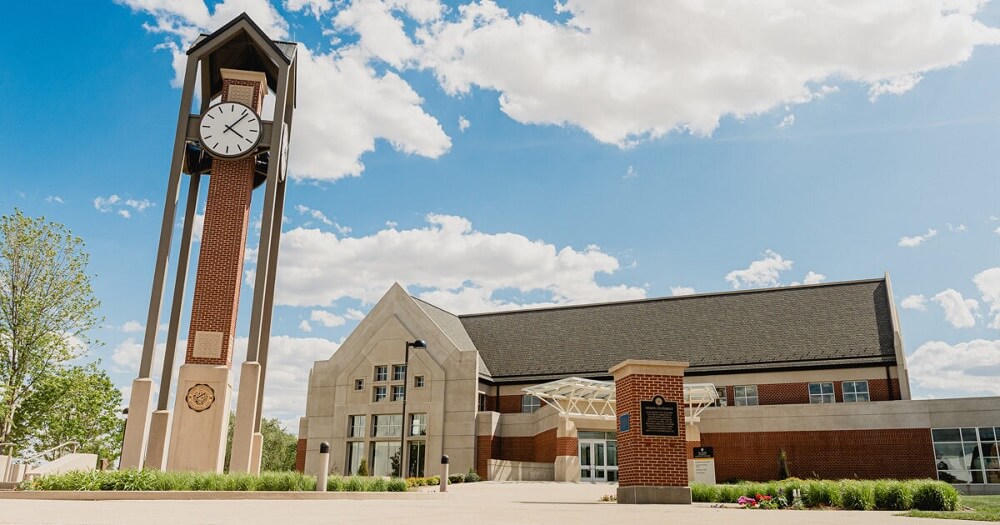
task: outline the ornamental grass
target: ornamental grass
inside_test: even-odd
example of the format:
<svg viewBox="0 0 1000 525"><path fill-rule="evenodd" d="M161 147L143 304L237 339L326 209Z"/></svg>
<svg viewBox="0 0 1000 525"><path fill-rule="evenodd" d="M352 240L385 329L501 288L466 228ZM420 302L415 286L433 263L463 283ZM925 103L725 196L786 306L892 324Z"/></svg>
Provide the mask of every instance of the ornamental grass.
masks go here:
<svg viewBox="0 0 1000 525"><path fill-rule="evenodd" d="M31 491L253 491L314 491L316 487L316 478L296 472L264 472L259 475L240 473L218 474L214 473L174 472L129 469L117 471L74 471L56 475L46 475L22 483L19 489ZM398 478L364 477L345 477L331 476L327 482L327 491L382 492L400 492L408 490L406 481Z"/></svg>
<svg viewBox="0 0 1000 525"><path fill-rule="evenodd" d="M848 479L836 481L830 480L803 480L791 478L784 480L764 483L744 482L733 484L709 485L696 483L691 485L693 502L738 503L743 497L743 506L750 508L774 508L758 505L761 500L782 502L781 506L812 508L832 507L853 510L907 510L911 509L945 511L952 511L958 506L959 496L957 490L946 482L930 480L860 480ZM796 490L799 496L795 497Z"/></svg>

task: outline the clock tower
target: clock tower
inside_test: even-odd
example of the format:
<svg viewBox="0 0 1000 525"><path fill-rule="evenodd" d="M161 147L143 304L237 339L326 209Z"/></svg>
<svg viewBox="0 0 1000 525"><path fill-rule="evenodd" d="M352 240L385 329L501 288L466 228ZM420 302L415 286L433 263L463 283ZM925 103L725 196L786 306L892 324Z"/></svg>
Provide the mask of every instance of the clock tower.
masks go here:
<svg viewBox="0 0 1000 525"><path fill-rule="evenodd" d="M296 44L271 41L245 13L210 35L202 35L187 52L188 58L173 153L139 375L133 383L122 460L122 467L221 472L224 466L232 390L232 364L252 198L255 188L263 185L263 215L257 255L246 360L241 367L231 465L231 471L259 472L261 406L273 303L273 295L284 200L287 147L295 104ZM166 348L155 411L150 412L153 387L151 370L173 231L182 173L190 177L166 338ZM201 177L207 175L209 180L184 362L178 373L173 412L168 405L191 247ZM197 82L201 109L191 112ZM274 97L273 110L265 111L264 100L270 92Z"/></svg>

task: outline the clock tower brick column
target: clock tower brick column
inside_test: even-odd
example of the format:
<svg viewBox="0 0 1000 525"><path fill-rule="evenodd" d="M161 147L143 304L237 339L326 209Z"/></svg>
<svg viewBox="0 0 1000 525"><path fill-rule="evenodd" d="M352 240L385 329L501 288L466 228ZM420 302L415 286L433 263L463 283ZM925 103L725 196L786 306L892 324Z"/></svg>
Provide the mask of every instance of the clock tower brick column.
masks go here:
<svg viewBox="0 0 1000 525"><path fill-rule="evenodd" d="M213 159L197 271L185 361L180 370L168 459L168 470L214 471L221 472L223 468L232 386L231 365L241 287L254 173L254 155L235 160ZM222 102L241 102L259 113L266 90L265 73L222 69Z"/></svg>

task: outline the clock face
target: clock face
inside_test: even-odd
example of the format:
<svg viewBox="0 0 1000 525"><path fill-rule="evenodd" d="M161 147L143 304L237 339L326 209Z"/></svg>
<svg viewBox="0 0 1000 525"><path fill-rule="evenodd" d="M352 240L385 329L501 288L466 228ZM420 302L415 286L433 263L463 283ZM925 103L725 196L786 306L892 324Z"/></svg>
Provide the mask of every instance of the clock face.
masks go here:
<svg viewBox="0 0 1000 525"><path fill-rule="evenodd" d="M199 128L201 143L212 156L223 158L238 158L246 155L254 151L261 138L262 126L259 118L252 108L236 102L223 102L210 107L202 116Z"/></svg>

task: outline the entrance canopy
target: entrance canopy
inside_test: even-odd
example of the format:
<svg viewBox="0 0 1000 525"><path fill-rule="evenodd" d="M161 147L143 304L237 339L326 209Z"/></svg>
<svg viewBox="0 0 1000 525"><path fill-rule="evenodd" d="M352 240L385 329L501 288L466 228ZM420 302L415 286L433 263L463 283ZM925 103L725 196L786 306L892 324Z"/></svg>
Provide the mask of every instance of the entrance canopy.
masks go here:
<svg viewBox="0 0 1000 525"><path fill-rule="evenodd" d="M575 377L571 377L523 388L522 392L536 397L565 416L613 420L616 416L615 401L616 403L614 382L600 381ZM684 385L684 402L687 406L685 422L698 422L700 414L717 400L717 391L712 383L699 383Z"/></svg>

